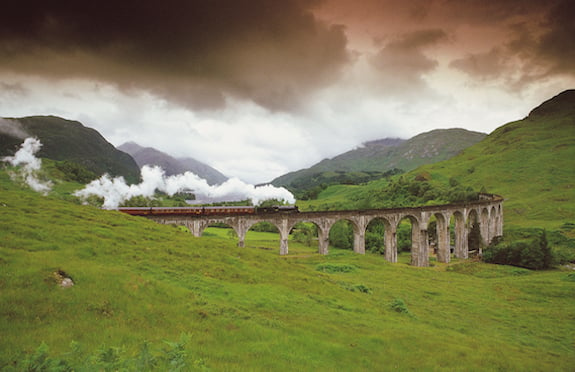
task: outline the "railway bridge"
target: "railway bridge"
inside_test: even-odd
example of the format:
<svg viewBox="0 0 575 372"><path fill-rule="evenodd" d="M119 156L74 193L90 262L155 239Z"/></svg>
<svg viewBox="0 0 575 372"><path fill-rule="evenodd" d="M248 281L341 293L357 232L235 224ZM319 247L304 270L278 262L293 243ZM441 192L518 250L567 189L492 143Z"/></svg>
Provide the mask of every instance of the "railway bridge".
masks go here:
<svg viewBox="0 0 575 372"><path fill-rule="evenodd" d="M451 242L450 224L454 230L454 256L460 258L468 258L468 235L473 223L478 222L480 227L482 243L486 246L493 237L503 235L503 197L490 194L480 194L480 200L466 203L404 208L307 212L291 213L287 212L267 213L205 215L193 214L152 214L145 217L163 224L174 224L186 226L194 236L201 237L205 228L215 223L223 223L232 227L237 235L239 247L243 247L247 231L254 225L260 222L269 222L276 226L280 235L280 255L288 255L288 237L295 225L301 222L308 222L316 225L318 233L318 250L320 254L328 254L329 232L332 226L340 220L348 220L353 227L354 237L354 252L361 254L365 254L365 236L368 224L377 218L384 223L385 229L384 243L385 247L385 259L390 262L397 262L397 229L400 222L407 218L411 223L411 262L413 266L429 267L429 249L428 228L431 218L435 216L437 241L436 244L438 262L449 262L451 255Z"/></svg>

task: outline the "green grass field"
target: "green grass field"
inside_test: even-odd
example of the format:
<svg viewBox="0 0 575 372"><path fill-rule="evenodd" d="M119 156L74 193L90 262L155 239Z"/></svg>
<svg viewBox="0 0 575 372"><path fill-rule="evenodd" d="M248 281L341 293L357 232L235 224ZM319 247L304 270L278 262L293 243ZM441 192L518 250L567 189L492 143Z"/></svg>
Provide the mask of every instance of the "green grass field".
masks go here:
<svg viewBox="0 0 575 372"><path fill-rule="evenodd" d="M49 347L49 357L62 359L79 370L141 370L133 360L142 361L143 346L147 344L159 370L161 355L173 355L174 343L182 338L187 341L181 354L186 370L280 371L467 370L572 371L575 364L575 273L559 270L536 272L469 261L443 265L432 260L431 268L410 267L408 255L400 257L400 263L390 265L381 255L360 255L332 248L327 256L317 255L316 248L290 242L290 255L280 257L278 234L248 232L245 248L238 248L226 229L209 228L201 239L173 226L162 226L141 218L74 204L19 188L0 170L0 370L21 370L43 342ZM76 282L72 288L58 288L52 272L64 271Z"/></svg>

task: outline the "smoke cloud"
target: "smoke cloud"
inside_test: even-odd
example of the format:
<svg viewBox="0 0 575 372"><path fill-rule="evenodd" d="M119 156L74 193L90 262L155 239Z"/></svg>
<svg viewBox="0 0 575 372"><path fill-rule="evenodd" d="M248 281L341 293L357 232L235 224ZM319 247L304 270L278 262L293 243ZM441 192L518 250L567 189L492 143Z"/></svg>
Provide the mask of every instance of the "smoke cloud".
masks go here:
<svg viewBox="0 0 575 372"><path fill-rule="evenodd" d="M145 166L141 168L142 182L136 185L127 185L123 177L112 178L108 175L103 176L87 185L84 189L77 191L75 195L84 199L92 195L104 198L103 208L115 209L123 202L135 196L152 197L157 189L171 196L181 191L192 191L196 196L213 199L239 200L250 199L255 206L265 200L274 199L281 200L290 204L296 203L293 195L283 187L279 188L269 185L257 187L246 183L236 178L232 178L220 185L210 186L207 181L190 172L167 177L162 168L155 166Z"/></svg>
<svg viewBox="0 0 575 372"><path fill-rule="evenodd" d="M45 193L49 192L52 186L52 183L48 181L47 182L41 181L38 177L38 173L41 168L41 160L34 155L40 150L42 143L36 138L30 137L26 138L20 149L16 152L14 156L9 156L2 159L5 162L9 162L11 165L16 167L21 166L21 168L11 174L12 178L20 179L27 183L32 189L38 192Z"/></svg>

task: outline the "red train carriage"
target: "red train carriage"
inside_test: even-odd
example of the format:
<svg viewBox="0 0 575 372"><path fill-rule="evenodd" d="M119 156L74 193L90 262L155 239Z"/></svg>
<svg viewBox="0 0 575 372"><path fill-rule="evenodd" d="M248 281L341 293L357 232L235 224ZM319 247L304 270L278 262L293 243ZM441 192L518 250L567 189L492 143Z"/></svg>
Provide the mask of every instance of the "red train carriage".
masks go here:
<svg viewBox="0 0 575 372"><path fill-rule="evenodd" d="M288 213L299 212L298 207L296 206L280 206L264 207L242 206L218 206L214 207L122 207L117 209L120 211L132 215L140 216L155 215L232 215L241 214L241 215L258 213L262 214L277 213Z"/></svg>

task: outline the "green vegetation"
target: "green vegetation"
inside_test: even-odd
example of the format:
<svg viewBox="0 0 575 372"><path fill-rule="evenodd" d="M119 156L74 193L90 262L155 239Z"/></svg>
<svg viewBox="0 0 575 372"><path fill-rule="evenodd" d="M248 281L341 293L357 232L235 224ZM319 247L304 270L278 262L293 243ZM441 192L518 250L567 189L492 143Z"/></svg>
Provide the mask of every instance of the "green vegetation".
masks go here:
<svg viewBox="0 0 575 372"><path fill-rule="evenodd" d="M372 209L419 206L424 205L437 205L478 200L478 192L469 187L464 187L452 178L448 184L431 182L428 174L422 173L412 178L408 178L400 175L389 179L382 179L371 182L363 186L356 186L338 185L332 186L320 193L317 200L297 202L303 210L327 210Z"/></svg>
<svg viewBox="0 0 575 372"><path fill-rule="evenodd" d="M0 358L0 370L165 370L312 370L316 371L397 369L404 370L430 370L441 368L456 370L571 370L575 359L572 336L575 330L572 313L575 303L572 273L564 271L536 271L472 262L438 264L425 269L408 266L408 256L400 255L399 264L388 264L380 254L359 255L332 247L328 256L317 255L317 247L291 240L289 256L279 257L279 235L249 230L245 248L238 248L225 229L209 228L202 238L195 238L180 228L155 224L145 219L75 204L22 189L0 170ZM67 273L76 285L61 289L54 273Z"/></svg>
<svg viewBox="0 0 575 372"><path fill-rule="evenodd" d="M574 169L575 149L575 89L563 93L533 110L527 118L500 127L480 142L468 148L460 154L446 161L420 167L404 175L370 182L361 186L336 185L328 187L319 194L317 200L300 202L300 209L305 210L379 208L409 206L465 200L475 192L486 192L502 195L505 199L505 227L535 227L555 231L575 222L575 174Z"/></svg>
<svg viewBox="0 0 575 372"><path fill-rule="evenodd" d="M330 159L326 159L309 168L286 174L272 181L273 185L286 187L295 194L298 200L313 199L327 186L335 184L347 184L356 185L414 169L420 166L448 159L459 153L464 149L478 142L484 138L486 134L455 128L450 129L440 129L420 134L408 140L394 139L386 139L367 142L363 146Z"/></svg>
<svg viewBox="0 0 575 372"><path fill-rule="evenodd" d="M446 182L450 179L455 179L463 185L505 196L505 223L509 226L534 227L556 230L565 223L573 223L575 214L575 174L574 169L575 149L575 91L567 91L538 107L525 119L507 124L497 129L481 142L465 150L462 154L444 162L424 166L411 174L412 178L418 173L427 172L435 182Z"/></svg>
<svg viewBox="0 0 575 372"><path fill-rule="evenodd" d="M546 230L536 229L509 229L504 237L499 237L493 241L483 252L483 257L486 262L493 263L517 266L532 269L547 269L555 265L565 264L571 262L575 262L575 239L570 239L557 232L550 233L549 239Z"/></svg>
<svg viewBox="0 0 575 372"><path fill-rule="evenodd" d="M53 116L32 116L32 117L9 119L18 124L27 135L36 137L42 142L42 147L37 156L58 161L66 161L74 164L73 167L82 167L98 176L107 173L113 176L123 176L127 182L134 183L138 182L140 178L140 171L135 161L127 154L118 150L101 136L96 130L85 127L77 121L72 121ZM23 140L0 132L0 158L7 155L13 155L19 148Z"/></svg>
<svg viewBox="0 0 575 372"><path fill-rule="evenodd" d="M430 257L431 268L409 267L409 224L398 225L399 264L387 263L382 256L381 222L371 223L366 234L367 255L355 255L349 248L351 227L343 221L330 232L330 255L317 255L316 229L308 224L297 225L290 238L289 256L279 256L279 235L267 224L260 224L246 234L245 248L238 248L230 228L209 227L202 238L194 238L184 227L159 225L145 219L79 205L71 193L87 175L79 166L45 161L47 176L54 181L54 190L47 198L17 185L0 168L0 370L254 370L439 370L573 370L575 351L573 347L575 295L575 274L568 267L533 271L520 267L488 264L472 260L443 264ZM317 200L300 203L301 209L379 208L469 200L482 190L507 196L505 207L505 238L484 249L486 258L536 269L575 261L575 230L573 194L574 125L571 93L562 96L541 106L523 121L506 125L453 160L422 168L401 177L377 180L364 185L333 185L321 190ZM72 279L74 287L60 287L62 276Z"/></svg>

